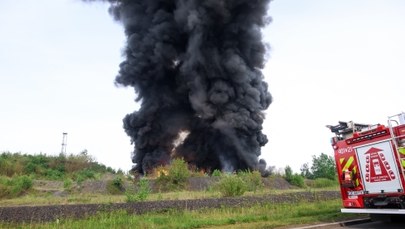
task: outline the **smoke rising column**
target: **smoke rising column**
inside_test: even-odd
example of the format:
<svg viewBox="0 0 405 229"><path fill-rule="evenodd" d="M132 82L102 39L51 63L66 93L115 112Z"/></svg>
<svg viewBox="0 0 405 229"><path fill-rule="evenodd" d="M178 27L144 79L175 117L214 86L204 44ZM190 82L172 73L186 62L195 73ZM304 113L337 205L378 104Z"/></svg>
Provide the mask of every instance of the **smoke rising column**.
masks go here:
<svg viewBox="0 0 405 229"><path fill-rule="evenodd" d="M267 142L267 137L261 132L264 116L263 111L268 108L272 99L261 71L264 66L266 48L262 40L261 30L269 20L266 15L269 0L110 0L110 13L124 25L127 42L124 53L125 59L120 65L120 70L115 84L134 87L138 101L141 105L140 109L126 116L123 121L125 130L134 145L134 150L132 160L135 165L133 170L143 174L158 166L168 164L173 157L183 157L187 162L200 168L212 171L216 169L229 171L265 168L265 162L258 159L262 148ZM180 134L185 139L178 141Z"/></svg>

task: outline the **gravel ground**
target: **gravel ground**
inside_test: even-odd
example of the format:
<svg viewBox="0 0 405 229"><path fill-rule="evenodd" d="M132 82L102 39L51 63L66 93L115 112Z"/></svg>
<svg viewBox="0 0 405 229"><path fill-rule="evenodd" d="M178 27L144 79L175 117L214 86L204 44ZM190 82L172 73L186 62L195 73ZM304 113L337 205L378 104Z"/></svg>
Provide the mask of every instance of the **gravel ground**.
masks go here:
<svg viewBox="0 0 405 229"><path fill-rule="evenodd" d="M231 198L215 198L205 199L183 200L151 201L128 203L106 204L87 204L65 205L39 206L0 207L0 220L7 222L39 222L52 221L63 218L81 218L95 214L98 212L108 212L116 210L125 210L130 213L136 214L140 214L152 211L162 212L171 209L188 210L192 210L204 208L218 208L223 206L236 207L250 206L256 204L287 203L293 203L305 199L309 201L316 201L341 198L339 192L335 191L324 191L320 192L298 192L285 194L273 195Z"/></svg>

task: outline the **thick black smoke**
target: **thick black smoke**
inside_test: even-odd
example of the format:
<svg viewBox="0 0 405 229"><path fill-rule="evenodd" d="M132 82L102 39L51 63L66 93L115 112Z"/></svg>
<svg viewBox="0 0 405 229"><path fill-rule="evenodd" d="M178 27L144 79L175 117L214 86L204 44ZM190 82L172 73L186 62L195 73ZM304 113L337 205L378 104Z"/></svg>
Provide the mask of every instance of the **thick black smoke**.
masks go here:
<svg viewBox="0 0 405 229"><path fill-rule="evenodd" d="M116 80L117 85L131 86L135 88L141 108L124 118L124 128L134 144L135 148L132 160L135 165L133 170L142 173L148 172L155 167L169 163L172 157L181 157L199 168L212 171L216 169L229 171L262 168L266 166L264 160L259 161L258 157L261 153L261 147L267 143L267 137L262 132L262 125L264 118L263 110L267 109L272 100L261 70L264 66L266 48L262 40L261 30L269 20L266 14L270 0L107 0L111 4L110 13L124 25L127 43L124 53L126 59L120 65L120 70ZM187 137L182 142L174 144L180 135Z"/></svg>

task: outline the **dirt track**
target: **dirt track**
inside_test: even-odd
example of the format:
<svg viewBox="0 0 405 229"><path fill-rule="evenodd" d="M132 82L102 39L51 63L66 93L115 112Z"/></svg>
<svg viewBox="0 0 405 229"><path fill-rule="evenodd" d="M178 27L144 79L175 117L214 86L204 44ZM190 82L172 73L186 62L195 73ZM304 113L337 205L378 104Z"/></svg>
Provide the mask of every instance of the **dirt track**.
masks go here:
<svg viewBox="0 0 405 229"><path fill-rule="evenodd" d="M258 197L221 198L186 200L151 201L131 203L103 204L87 204L65 205L37 206L0 207L0 220L8 222L36 222L51 221L63 218L81 218L95 214L98 212L108 212L116 210L125 210L130 213L139 214L152 211L166 211L170 209L187 210L192 210L204 208L218 208L224 206L235 207L250 206L256 204L266 204L287 202L292 203L305 199L309 201L316 201L341 198L339 192L335 191L323 191L321 192L302 192L274 195L269 195Z"/></svg>

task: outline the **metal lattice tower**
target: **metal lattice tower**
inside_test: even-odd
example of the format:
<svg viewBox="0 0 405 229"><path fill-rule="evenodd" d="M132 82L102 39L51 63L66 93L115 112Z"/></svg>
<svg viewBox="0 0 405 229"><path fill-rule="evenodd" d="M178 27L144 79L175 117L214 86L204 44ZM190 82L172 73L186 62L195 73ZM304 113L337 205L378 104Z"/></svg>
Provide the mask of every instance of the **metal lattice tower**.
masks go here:
<svg viewBox="0 0 405 229"><path fill-rule="evenodd" d="M62 145L61 150L61 154L66 154L67 138L67 133L65 132L63 132Z"/></svg>

